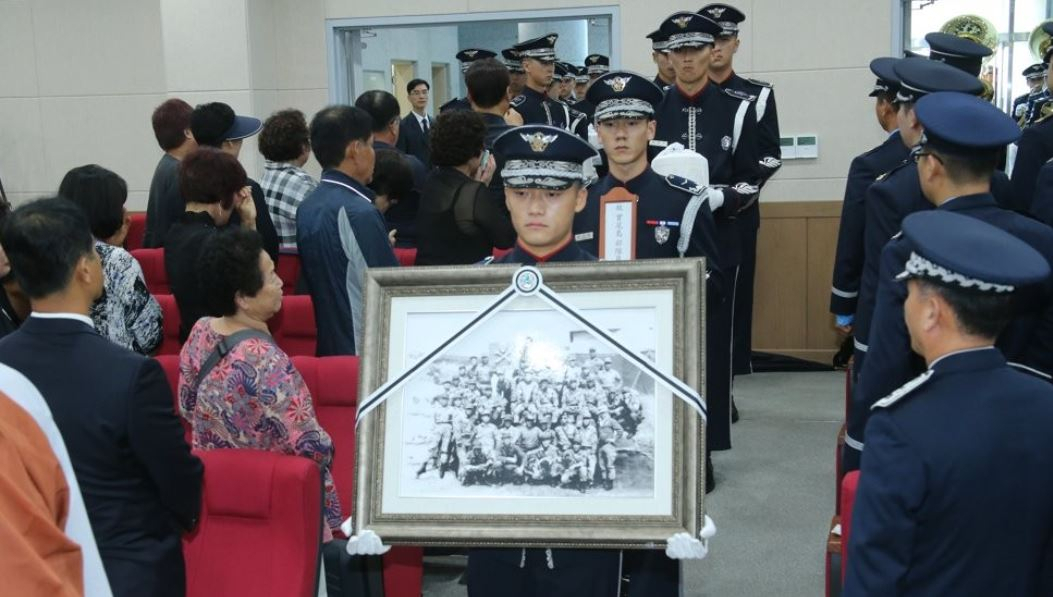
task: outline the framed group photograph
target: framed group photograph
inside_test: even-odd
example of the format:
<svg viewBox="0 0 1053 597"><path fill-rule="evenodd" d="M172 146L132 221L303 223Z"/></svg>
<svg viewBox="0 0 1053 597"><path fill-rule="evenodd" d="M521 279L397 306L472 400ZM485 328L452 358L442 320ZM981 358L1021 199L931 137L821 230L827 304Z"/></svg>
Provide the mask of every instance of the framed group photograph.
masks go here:
<svg viewBox="0 0 1053 597"><path fill-rule="evenodd" d="M506 265L369 270L365 287L366 325L360 352L360 401L397 378L400 382L358 422L354 514L355 533L372 529L388 544L466 546L634 548L663 546L666 539L679 531L698 536L704 515L705 421L654 372L674 377L700 393L705 386L705 267L702 259L541 264L543 285L557 300L521 293L495 302L509 287L520 266Z"/></svg>

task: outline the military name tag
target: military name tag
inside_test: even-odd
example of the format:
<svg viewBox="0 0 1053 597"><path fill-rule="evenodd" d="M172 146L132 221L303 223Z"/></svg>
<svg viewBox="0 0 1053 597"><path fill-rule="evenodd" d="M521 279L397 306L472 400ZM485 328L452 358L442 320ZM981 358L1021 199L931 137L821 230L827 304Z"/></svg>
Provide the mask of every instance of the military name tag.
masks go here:
<svg viewBox="0 0 1053 597"><path fill-rule="evenodd" d="M628 192L624 187L617 187L600 197L599 257L603 260L631 260L635 259L636 239L636 224L638 196Z"/></svg>

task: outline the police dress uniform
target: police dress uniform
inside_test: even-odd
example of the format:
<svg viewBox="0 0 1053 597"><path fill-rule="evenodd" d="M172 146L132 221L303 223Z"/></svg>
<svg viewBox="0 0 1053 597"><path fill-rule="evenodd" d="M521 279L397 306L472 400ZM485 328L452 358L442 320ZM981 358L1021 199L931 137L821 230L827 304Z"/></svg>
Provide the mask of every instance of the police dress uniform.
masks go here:
<svg viewBox="0 0 1053 597"><path fill-rule="evenodd" d="M856 312L864 259L865 203L868 188L879 177L907 160L909 152L897 128L890 134L882 144L853 159L849 169L842 208L831 290L830 311L839 317L839 324L851 324ZM871 61L870 69L878 78L869 96L874 97L898 92L899 82L891 68L896 59L884 57Z"/></svg>
<svg viewBox="0 0 1053 597"><path fill-rule="evenodd" d="M524 124L541 124L566 129L569 121L569 112L564 110L567 107L550 99L545 92L535 90L526 85L520 95L511 100L511 107L522 115ZM516 44L512 49L523 59L533 59L547 63L552 63L556 61L554 46L558 38L558 34L552 33L547 35Z"/></svg>
<svg viewBox="0 0 1053 597"><path fill-rule="evenodd" d="M468 561L468 597L616 597L620 581L621 552L617 550L510 548L506 549L471 549ZM494 142L494 151L506 162L501 174L508 188L563 188L575 182L583 184L585 179L580 165L596 153L586 142L565 131L545 126L524 126L508 131ZM578 245L571 236L564 245L548 255L538 257L518 243L512 252L495 261L499 263L518 263L526 265L542 265L551 262L595 261L595 257ZM576 173L570 170L576 165Z"/></svg>
<svg viewBox="0 0 1053 597"><path fill-rule="evenodd" d="M1043 84L1037 88L1019 96L1013 102L1010 114L1017 121L1023 123L1027 114L1029 103L1033 97L1038 95L1047 87ZM1036 63L1027 67L1022 73L1029 85L1033 82L1044 80L1048 69L1048 63Z"/></svg>
<svg viewBox="0 0 1053 597"><path fill-rule="evenodd" d="M667 53L668 49L668 35L662 32L660 28L650 33L646 37L651 40L653 52L658 52ZM673 85L676 81L665 81L658 72L652 80L655 85L664 90L669 86Z"/></svg>
<svg viewBox="0 0 1053 597"><path fill-rule="evenodd" d="M867 430L867 448L853 510L851 534L848 539L844 596L849 597L877 595L930 596L1048 595L1049 587L1040 588L1040 569L1050 554L1053 523L1053 409L1053 389L1046 382L1009 367L999 350L989 345L950 352L932 360L925 372L875 404ZM936 285L1002 295L1051 276L1045 259L1017 238L975 219L941 211L912 214L904 223L904 234L915 250L900 277L919 278Z"/></svg>
<svg viewBox="0 0 1053 597"><path fill-rule="evenodd" d="M922 193L916 164L910 159L888 172L869 187L865 201L864 254L863 270L853 330L854 340L853 376L857 379L867 356L870 329L877 286L881 249L899 230L903 218L914 212L933 209ZM954 67L919 57L897 59L892 68L900 83L896 101L913 103L928 93L940 91L953 91L978 95L983 89L978 79ZM858 468L858 437L863 429L854 430L850 427L847 432L844 464L848 471ZM854 409L855 397L848 411ZM1005 189L1001 184L994 188Z"/></svg>
<svg viewBox="0 0 1053 597"><path fill-rule="evenodd" d="M898 234L882 251L875 310L870 333L870 349L858 383L856 397L848 420L855 440L867 443L857 432L865 428L871 405L924 369L911 351L910 339L902 316L907 289L892 277L903 270L915 249L908 238ZM926 130L924 147L959 155L992 155L1019 136L1019 128L1011 119L989 103L963 94L937 93L921 98L916 107L916 113ZM1044 280L1040 287L1018 292L1013 321L999 337L997 344L1009 360L1048 378L1053 371L1053 280ZM936 207L936 211L960 214L986 222L1025 242L1053 264L1053 229L1022 215L999 207L990 192L951 199Z"/></svg>
<svg viewBox="0 0 1053 597"><path fill-rule="evenodd" d="M753 296L757 254L756 249L760 219L758 195L753 197L750 203L741 208L736 219L740 241L741 259L740 268L736 279L733 332L733 374L738 375L751 374ZM771 83L745 78L732 71L729 77L718 85L723 89L735 90L756 98L754 106L758 127L757 142L759 146L760 187L778 171L782 164L779 126L775 96ZM728 4L710 4L700 8L699 13L718 23L721 37L737 37L741 23L745 21L746 15Z"/></svg>

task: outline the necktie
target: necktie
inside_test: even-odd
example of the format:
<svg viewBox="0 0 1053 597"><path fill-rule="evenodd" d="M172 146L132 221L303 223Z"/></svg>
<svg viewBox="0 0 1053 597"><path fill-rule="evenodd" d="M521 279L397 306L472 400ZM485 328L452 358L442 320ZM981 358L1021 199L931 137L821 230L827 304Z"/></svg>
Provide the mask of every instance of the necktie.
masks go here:
<svg viewBox="0 0 1053 597"><path fill-rule="evenodd" d="M427 117L425 117L420 121L422 130L426 138L428 136L429 130L428 120Z"/></svg>

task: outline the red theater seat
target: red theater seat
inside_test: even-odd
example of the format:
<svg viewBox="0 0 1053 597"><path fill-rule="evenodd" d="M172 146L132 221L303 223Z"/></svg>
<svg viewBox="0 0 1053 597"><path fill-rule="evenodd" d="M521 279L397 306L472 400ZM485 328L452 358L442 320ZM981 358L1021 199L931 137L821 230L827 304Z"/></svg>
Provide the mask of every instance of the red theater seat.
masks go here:
<svg viewBox="0 0 1053 597"><path fill-rule="evenodd" d="M841 555L841 580L843 584L847 563L848 549L853 511L853 508L859 481L860 472L858 470L847 473L844 477L842 482L840 511L842 536L841 542L842 546Z"/></svg>
<svg viewBox="0 0 1053 597"><path fill-rule="evenodd" d="M124 244L124 248L129 251L137 250L142 248L144 243L146 220L146 213L132 213L130 216L130 222L129 227Z"/></svg>
<svg viewBox="0 0 1053 597"><path fill-rule="evenodd" d="M141 248L130 251L142 268L146 285L150 293L155 295L171 293L164 261L164 248L148 249Z"/></svg>
<svg viewBox="0 0 1053 597"><path fill-rule="evenodd" d="M310 295L284 295L282 302L282 309L272 317L268 324L276 344L290 356L312 356L316 355L317 337L317 329L312 301Z"/></svg>
<svg viewBox="0 0 1053 597"><path fill-rule="evenodd" d="M154 295L161 308L163 318L162 323L163 340L156 352L157 355L178 355L181 349L181 344L179 338L180 317L178 307L173 295L169 294Z"/></svg>
<svg viewBox="0 0 1053 597"><path fill-rule="evenodd" d="M243 595L285 597L314 597L317 593L321 539L322 509L322 485L319 467L311 460L264 451L223 449L195 452L204 462L204 487L201 513L197 530L184 539L183 546L186 563L187 597L213 597L219 595Z"/></svg>
<svg viewBox="0 0 1053 597"><path fill-rule="evenodd" d="M417 250L416 248L394 248L395 254L401 266L411 266L415 265Z"/></svg>
<svg viewBox="0 0 1053 597"><path fill-rule="evenodd" d="M296 294L296 287L300 277L301 265L301 260L297 253L281 253L277 265L276 270L283 283L283 294L286 295Z"/></svg>
<svg viewBox="0 0 1053 597"><path fill-rule="evenodd" d="M181 425L183 426L185 439L188 444L192 446L192 432L189 423L181 416L179 408L179 389L178 391L180 373L179 368L179 355L166 354L155 356L155 360L159 362L165 374L173 395L173 404L176 415L179 416Z"/></svg>
<svg viewBox="0 0 1053 597"><path fill-rule="evenodd" d="M359 377L359 359L353 356L317 357L296 356L291 361L304 378L311 392L316 413L321 425L331 436L334 444L335 452L332 469L343 512L347 517L352 511L351 497L354 485L355 423ZM383 573L385 594L391 597L418 597L422 590L422 548L401 546L394 548L383 557Z"/></svg>

